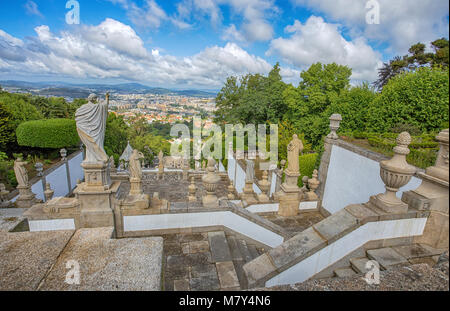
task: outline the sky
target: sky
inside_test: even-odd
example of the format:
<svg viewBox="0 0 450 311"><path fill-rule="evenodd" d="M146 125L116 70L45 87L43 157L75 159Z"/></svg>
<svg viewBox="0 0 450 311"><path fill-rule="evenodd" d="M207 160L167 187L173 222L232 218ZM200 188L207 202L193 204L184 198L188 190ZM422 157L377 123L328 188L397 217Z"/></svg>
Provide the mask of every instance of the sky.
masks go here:
<svg viewBox="0 0 450 311"><path fill-rule="evenodd" d="M267 74L278 61L283 79L287 83L298 84L301 72L315 62L343 64L352 68L352 83L373 82L377 77L377 69L385 62L397 55L405 55L412 44L423 42L429 48L430 42L449 35L449 5L447 0L187 0L40 0L0 0L0 80L57 81L80 83L114 83L137 82L150 86L182 89L193 88L208 90L219 90L228 77L254 73Z"/></svg>

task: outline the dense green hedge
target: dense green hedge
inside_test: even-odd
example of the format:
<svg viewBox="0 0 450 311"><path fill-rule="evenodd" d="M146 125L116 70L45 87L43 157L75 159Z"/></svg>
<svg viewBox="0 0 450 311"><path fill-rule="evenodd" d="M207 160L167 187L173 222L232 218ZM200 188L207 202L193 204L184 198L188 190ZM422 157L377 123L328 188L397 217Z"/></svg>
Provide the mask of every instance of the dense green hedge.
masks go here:
<svg viewBox="0 0 450 311"><path fill-rule="evenodd" d="M303 186L302 178L305 176L312 177L312 174L315 168L316 162L316 161L318 154L316 153L311 153L307 154L301 155L299 157L299 167L301 175L299 178L298 183L299 187Z"/></svg>
<svg viewBox="0 0 450 311"><path fill-rule="evenodd" d="M60 148L76 146L79 144L79 137L76 128L75 120L67 119L48 119L44 120L40 120L24 122L19 125L16 131L17 140L19 145L22 146L44 148Z"/></svg>

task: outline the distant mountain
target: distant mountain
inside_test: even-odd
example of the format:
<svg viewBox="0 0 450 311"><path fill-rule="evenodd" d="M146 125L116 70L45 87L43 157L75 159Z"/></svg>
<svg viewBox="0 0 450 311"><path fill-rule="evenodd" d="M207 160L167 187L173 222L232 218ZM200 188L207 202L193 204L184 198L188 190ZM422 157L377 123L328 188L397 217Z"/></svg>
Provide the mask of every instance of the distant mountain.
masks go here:
<svg viewBox="0 0 450 311"><path fill-rule="evenodd" d="M9 80L4 81L0 81L0 85L6 87L13 87L29 91L34 94L60 96L66 96L74 98L86 98L91 93L97 93L114 92L124 94L128 94L132 93L137 94L143 94L174 95L198 97L214 97L218 94L210 91L196 90L174 90L156 87L151 87L137 83L125 83L112 85L104 84L76 84L61 82L32 82Z"/></svg>

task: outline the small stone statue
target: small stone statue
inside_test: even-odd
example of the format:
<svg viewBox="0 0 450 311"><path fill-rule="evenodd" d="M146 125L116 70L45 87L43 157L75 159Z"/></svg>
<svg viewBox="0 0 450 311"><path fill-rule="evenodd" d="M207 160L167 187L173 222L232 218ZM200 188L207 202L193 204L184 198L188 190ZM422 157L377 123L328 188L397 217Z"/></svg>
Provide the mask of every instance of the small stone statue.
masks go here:
<svg viewBox="0 0 450 311"><path fill-rule="evenodd" d="M110 156L109 160L110 170L111 173L116 173L117 171L117 169L115 165L115 161L113 156Z"/></svg>
<svg viewBox="0 0 450 311"><path fill-rule="evenodd" d="M98 98L94 93L88 96L88 103L82 106L76 111L75 116L77 131L81 140L86 147L86 162L108 162L108 157L104 150L104 141L108 111L109 98L109 94L106 94L106 102L97 103Z"/></svg>
<svg viewBox="0 0 450 311"><path fill-rule="evenodd" d="M318 171L316 170L314 170L311 179L308 179L308 186L310 190L307 194L307 197L309 201L314 201L318 200L318 197L315 191L318 187L320 183L317 177L318 177Z"/></svg>
<svg viewBox="0 0 450 311"><path fill-rule="evenodd" d="M28 174L26 169L25 166L29 162L23 161L21 157L20 157L15 160L14 165L14 170L17 182L18 182L18 186L24 187L28 187L29 185Z"/></svg>
<svg viewBox="0 0 450 311"><path fill-rule="evenodd" d="M142 180L142 168L140 160L144 158L144 155L139 151L135 149L134 149L131 156L129 160L129 165L130 179L136 179Z"/></svg>
<svg viewBox="0 0 450 311"><path fill-rule="evenodd" d="M250 181L253 182L255 174L254 169L254 162L251 160L247 159L246 162L246 181Z"/></svg>
<svg viewBox="0 0 450 311"><path fill-rule="evenodd" d="M298 138L297 134L293 134L293 138L287 147L288 159L288 165L287 172L291 173L292 174L299 174L299 156L300 154L303 150L304 149L302 141Z"/></svg>

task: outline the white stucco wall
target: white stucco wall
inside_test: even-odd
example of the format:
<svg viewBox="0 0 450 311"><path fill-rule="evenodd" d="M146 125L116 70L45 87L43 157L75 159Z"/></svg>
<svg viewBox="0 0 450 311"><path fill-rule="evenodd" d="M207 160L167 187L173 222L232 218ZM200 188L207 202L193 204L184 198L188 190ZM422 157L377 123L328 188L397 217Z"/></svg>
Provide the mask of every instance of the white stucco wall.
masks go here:
<svg viewBox="0 0 450 311"><path fill-rule="evenodd" d="M371 195L385 192L385 188L380 176L380 167L378 162L362 156L333 144L332 148L322 204L324 208L332 214L351 204L364 203L368 201ZM417 188L421 182L420 178L412 177L411 181L405 186L401 188L397 195L400 198L403 192Z"/></svg>
<svg viewBox="0 0 450 311"><path fill-rule="evenodd" d="M50 183L51 187L54 191L54 197L63 197L68 194L69 190L68 189L67 177L66 166L62 165L48 175L46 177L46 183Z"/></svg>
<svg viewBox="0 0 450 311"><path fill-rule="evenodd" d="M402 237L417 236L422 234L427 220L427 218L415 218L411 219L406 219L376 222L371 222L364 225L353 231L286 270L282 272L266 282L264 286L269 287L280 285L293 284L303 282L335 263L344 257L370 241L375 240L397 238Z"/></svg>
<svg viewBox="0 0 450 311"><path fill-rule="evenodd" d="M83 155L84 154L80 153L78 155L69 160L70 179L72 188L75 188L77 179L83 180L84 178L84 173L81 164L83 160Z"/></svg>

